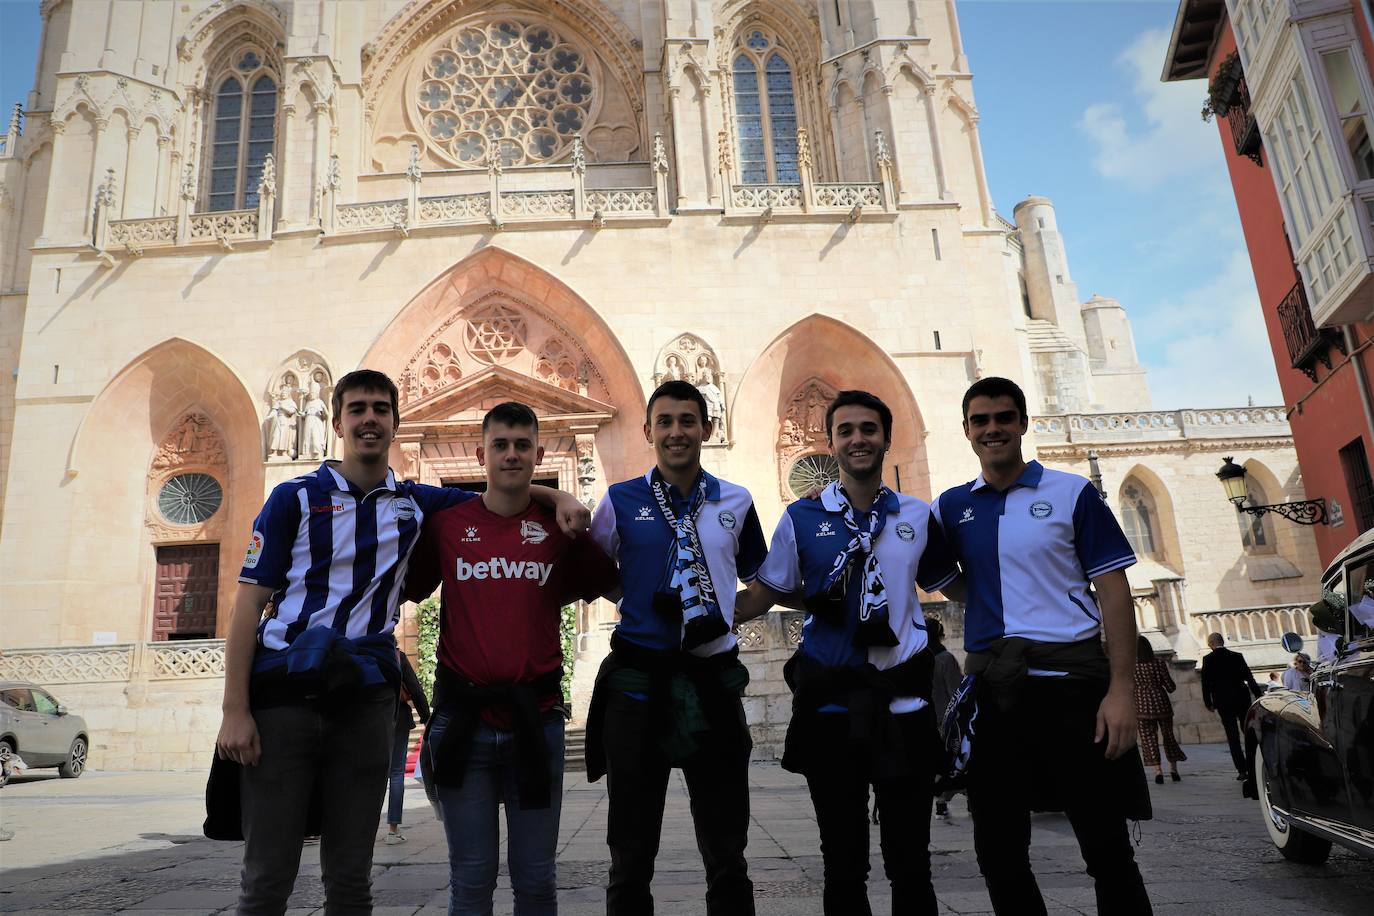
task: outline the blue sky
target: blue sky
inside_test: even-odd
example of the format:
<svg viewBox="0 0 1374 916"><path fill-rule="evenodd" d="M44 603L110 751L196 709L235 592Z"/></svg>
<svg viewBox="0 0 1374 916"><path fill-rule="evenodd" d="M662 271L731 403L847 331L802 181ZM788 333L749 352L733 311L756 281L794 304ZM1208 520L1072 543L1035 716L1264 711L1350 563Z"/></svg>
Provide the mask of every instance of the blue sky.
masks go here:
<svg viewBox="0 0 1374 916"><path fill-rule="evenodd" d="M1096 293L1119 298L1133 319L1140 356L1149 368L1155 407L1216 406L1282 403L1216 128L1198 118L1205 87L1201 80L1165 85L1158 79L1178 0L960 0L958 5L964 42L972 70L989 183L997 209L1009 218L1015 202L1033 193L1053 198L1068 249L1071 272L1084 298ZM0 0L0 27L6 52L0 56L0 103L23 101L32 81L39 30L36 0Z"/></svg>

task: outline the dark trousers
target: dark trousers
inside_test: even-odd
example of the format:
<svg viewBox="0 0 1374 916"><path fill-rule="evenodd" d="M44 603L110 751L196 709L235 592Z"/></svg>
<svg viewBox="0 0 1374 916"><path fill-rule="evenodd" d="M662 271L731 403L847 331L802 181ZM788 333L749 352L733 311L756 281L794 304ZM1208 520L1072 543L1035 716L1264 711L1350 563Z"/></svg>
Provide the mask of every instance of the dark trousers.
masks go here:
<svg viewBox="0 0 1374 916"><path fill-rule="evenodd" d="M612 689L605 704L604 735L609 801L607 842L612 856L606 902L607 916L651 916L655 906L650 888L659 846L668 780L672 766L658 743L659 726L652 704ZM697 843L706 871L706 911L709 916L753 916L753 889L744 855L749 821L748 770L750 744L746 734L722 735L712 732L698 736L700 749L680 765L687 784ZM736 698L740 729L745 729L742 706Z"/></svg>
<svg viewBox="0 0 1374 916"><path fill-rule="evenodd" d="M1134 916L1153 912L1135 860L1125 818L1107 786L1093 785L1094 775L1083 770L1095 737L1096 713L1102 694L1067 683L1045 683L1057 679L1031 677L1020 692L1020 703L1012 710L1000 710L994 702L980 701L973 742L968 785L969 806L974 822L974 849L995 913L1038 916L1047 912L1029 862L1031 796L1053 782L1095 887L1098 912L1104 916Z"/></svg>
<svg viewBox="0 0 1374 916"><path fill-rule="evenodd" d="M934 765L939 747L933 716L929 708L897 717L911 766L898 778L871 780L863 755L855 753L849 734L849 717L842 713L818 714L815 751L808 768L807 781L817 818L824 869L824 916L871 916L866 879L870 870L869 785L874 788L885 874L892 889L892 916L933 916L939 911L931 881L929 845Z"/></svg>
<svg viewBox="0 0 1374 916"><path fill-rule="evenodd" d="M322 709L306 705L287 705L253 710L263 751L258 765L242 767L242 821L245 843L238 913L247 916L284 913L296 879L311 801L316 798L321 818L320 854L326 914L371 914L371 866L382 801L386 788L395 723L396 691L388 687L365 691L353 701Z"/></svg>
<svg viewBox="0 0 1374 916"><path fill-rule="evenodd" d="M1240 722L1246 711L1223 710L1218 709L1217 713L1224 729L1230 754L1238 774L1246 774L1248 771L1241 738Z"/></svg>

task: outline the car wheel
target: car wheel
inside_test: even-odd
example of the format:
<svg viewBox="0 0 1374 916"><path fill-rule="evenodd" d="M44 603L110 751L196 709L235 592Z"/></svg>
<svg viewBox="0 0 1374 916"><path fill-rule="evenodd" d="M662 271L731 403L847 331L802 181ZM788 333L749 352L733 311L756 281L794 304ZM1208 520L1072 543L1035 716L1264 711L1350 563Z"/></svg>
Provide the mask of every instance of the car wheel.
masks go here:
<svg viewBox="0 0 1374 916"><path fill-rule="evenodd" d="M5 786L9 780L9 768L3 764L14 754L15 747L9 739L0 739L0 787Z"/></svg>
<svg viewBox="0 0 1374 916"><path fill-rule="evenodd" d="M1263 819L1271 840L1285 859L1302 864L1319 865L1326 861L1332 848L1331 842L1302 831L1276 810L1271 803L1269 781L1264 762L1262 748L1257 745L1254 764L1259 803Z"/></svg>
<svg viewBox="0 0 1374 916"><path fill-rule="evenodd" d="M62 778L77 778L85 771L88 748L86 739L78 737L73 742L66 761L59 766L59 773Z"/></svg>

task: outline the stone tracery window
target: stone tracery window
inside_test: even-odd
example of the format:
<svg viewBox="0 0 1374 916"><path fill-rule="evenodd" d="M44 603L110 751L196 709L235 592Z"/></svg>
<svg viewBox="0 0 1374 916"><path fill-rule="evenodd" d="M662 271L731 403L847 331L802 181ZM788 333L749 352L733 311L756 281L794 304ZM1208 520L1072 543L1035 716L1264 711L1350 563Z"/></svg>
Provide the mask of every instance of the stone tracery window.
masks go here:
<svg viewBox="0 0 1374 916"><path fill-rule="evenodd" d="M506 16L495 22L465 25L433 46L423 65L411 103L431 149L459 165L484 166L493 157L504 167L558 160L570 152L574 138L591 123L600 101L600 90L593 76L590 55L553 26L522 17Z"/></svg>
<svg viewBox="0 0 1374 916"><path fill-rule="evenodd" d="M803 456L795 461L788 473L787 481L788 487L797 499L804 498L813 491L826 486L838 479L839 475L838 463L833 456L825 454L813 454Z"/></svg>
<svg viewBox="0 0 1374 916"><path fill-rule="evenodd" d="M762 28L751 28L741 33L731 67L740 179L744 184L796 183L800 181L797 159L797 117L792 68L772 33Z"/></svg>
<svg viewBox="0 0 1374 916"><path fill-rule="evenodd" d="M1134 552L1139 556L1157 558L1159 554L1155 521L1157 517L1152 497L1148 490L1132 478L1127 480L1122 488L1120 502L1120 513L1124 532Z"/></svg>
<svg viewBox="0 0 1374 916"><path fill-rule="evenodd" d="M258 203L258 186L266 157L274 150L277 113L278 79L267 64L264 55L252 46L245 46L228 58L231 63L214 84L213 112L209 124L208 144L210 152L208 180L207 208L212 211L254 208Z"/></svg>

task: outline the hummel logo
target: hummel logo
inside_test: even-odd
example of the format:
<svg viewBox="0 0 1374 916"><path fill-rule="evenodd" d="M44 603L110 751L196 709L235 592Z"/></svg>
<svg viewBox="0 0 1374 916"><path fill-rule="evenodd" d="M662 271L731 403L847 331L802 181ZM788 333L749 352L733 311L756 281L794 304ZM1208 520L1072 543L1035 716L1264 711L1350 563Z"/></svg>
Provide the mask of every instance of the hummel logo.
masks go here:
<svg viewBox="0 0 1374 916"><path fill-rule="evenodd" d="M635 521L653 520L652 508L646 505L640 507L638 516Z"/></svg>
<svg viewBox="0 0 1374 916"><path fill-rule="evenodd" d="M974 513L972 507L970 507L965 509L961 518L959 524L970 522L975 520Z"/></svg>
<svg viewBox="0 0 1374 916"><path fill-rule="evenodd" d="M816 537L834 536L835 533L832 529L832 524L828 521L823 521L819 524Z"/></svg>
<svg viewBox="0 0 1374 916"><path fill-rule="evenodd" d="M467 527L466 530L465 535L461 540L466 543L475 542L480 542L480 538L478 535L478 529L475 527Z"/></svg>

